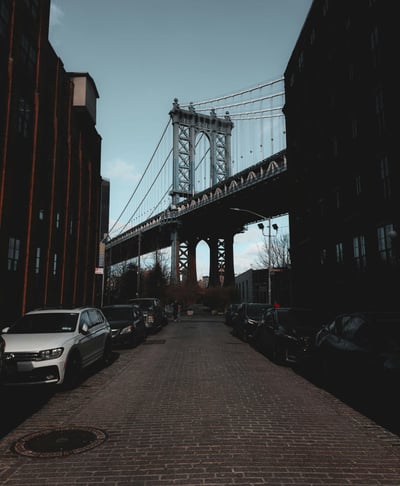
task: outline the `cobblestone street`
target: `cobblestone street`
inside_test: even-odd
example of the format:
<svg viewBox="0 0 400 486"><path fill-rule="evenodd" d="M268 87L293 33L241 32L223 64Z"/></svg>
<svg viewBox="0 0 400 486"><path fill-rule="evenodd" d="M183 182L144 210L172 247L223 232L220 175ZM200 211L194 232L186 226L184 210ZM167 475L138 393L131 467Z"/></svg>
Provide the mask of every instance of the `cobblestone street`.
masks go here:
<svg viewBox="0 0 400 486"><path fill-rule="evenodd" d="M5 486L62 485L147 486L238 485L309 486L313 485L340 486L400 485L400 438L380 426L288 368L274 364L246 344L232 336L220 317L202 319L195 318L172 322L135 349L121 349L112 365L88 376L80 386L72 391L58 391L31 416L0 440L0 485ZM14 452L13 445L22 437L42 430L75 427L93 427L104 432L106 439L93 449L63 457L28 457Z"/></svg>

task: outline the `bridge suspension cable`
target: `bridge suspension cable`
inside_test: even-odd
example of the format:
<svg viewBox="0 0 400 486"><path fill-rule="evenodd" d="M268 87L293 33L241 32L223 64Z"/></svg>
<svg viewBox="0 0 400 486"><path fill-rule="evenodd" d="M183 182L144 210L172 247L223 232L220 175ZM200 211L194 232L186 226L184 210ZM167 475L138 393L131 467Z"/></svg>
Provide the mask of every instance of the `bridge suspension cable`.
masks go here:
<svg viewBox="0 0 400 486"><path fill-rule="evenodd" d="M141 177L134 190L120 214L115 222L109 231L110 235L111 234L121 219L123 215L127 209L138 189L146 174L151 165L157 151L164 137L171 122L169 119L165 127L153 153ZM121 231L125 228L128 223L126 223ZM130 222L132 218L128 221Z"/></svg>
<svg viewBox="0 0 400 486"><path fill-rule="evenodd" d="M192 102L188 104L183 106L187 108L190 104L194 106L198 106L206 104L210 104L218 102L227 99L239 96L258 90L262 89L268 86L271 86L284 80L284 78L282 77L276 80L260 84L254 87L239 91L235 93L207 100L200 101L196 102Z"/></svg>
<svg viewBox="0 0 400 486"><path fill-rule="evenodd" d="M234 122L231 149L231 173L234 174L285 148L285 131L283 110L284 102L284 78L280 77L230 94L199 101L180 104L181 108L202 113L209 111L213 113L225 111L219 117L228 117ZM171 202L172 178L173 171L172 148L173 140L171 119L169 119L146 167L122 211L109 232L116 236L128 228L140 223L167 208ZM193 193L202 191L211 186L210 165L210 143L208 137L200 130L195 140L194 181ZM135 207L128 218L124 217L129 207ZM165 156L159 153L165 149ZM121 224L123 216L125 221Z"/></svg>

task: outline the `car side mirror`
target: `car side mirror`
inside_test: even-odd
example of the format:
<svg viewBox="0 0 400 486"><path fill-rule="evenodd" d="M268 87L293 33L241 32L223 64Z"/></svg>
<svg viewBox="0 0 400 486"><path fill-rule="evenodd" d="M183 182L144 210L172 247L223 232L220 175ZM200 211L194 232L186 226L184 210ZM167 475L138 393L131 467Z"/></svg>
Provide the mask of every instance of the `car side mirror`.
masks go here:
<svg viewBox="0 0 400 486"><path fill-rule="evenodd" d="M81 324L80 328L80 332L85 335L89 333L89 327L87 323L85 322Z"/></svg>

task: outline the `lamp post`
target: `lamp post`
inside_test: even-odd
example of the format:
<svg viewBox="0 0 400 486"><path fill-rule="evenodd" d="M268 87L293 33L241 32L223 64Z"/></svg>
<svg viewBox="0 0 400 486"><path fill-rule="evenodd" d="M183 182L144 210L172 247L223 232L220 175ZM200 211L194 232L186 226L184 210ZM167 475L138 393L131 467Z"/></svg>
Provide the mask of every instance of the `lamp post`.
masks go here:
<svg viewBox="0 0 400 486"><path fill-rule="evenodd" d="M140 278L141 264L141 242L142 234L140 230L139 229L138 238L138 251L137 276L137 280L136 297L140 297L140 288L141 282Z"/></svg>
<svg viewBox="0 0 400 486"><path fill-rule="evenodd" d="M271 217L267 217L251 210L239 208L230 208L231 210L236 211L245 212L256 216L262 219L268 219L268 234L266 235L264 233L264 227L263 223L258 223L258 227L262 232L263 236L267 236L268 238L268 300L267 304L272 304L272 296L271 273L271 259L272 255L271 242L271 231L272 227L275 231L278 231L278 224L272 224Z"/></svg>

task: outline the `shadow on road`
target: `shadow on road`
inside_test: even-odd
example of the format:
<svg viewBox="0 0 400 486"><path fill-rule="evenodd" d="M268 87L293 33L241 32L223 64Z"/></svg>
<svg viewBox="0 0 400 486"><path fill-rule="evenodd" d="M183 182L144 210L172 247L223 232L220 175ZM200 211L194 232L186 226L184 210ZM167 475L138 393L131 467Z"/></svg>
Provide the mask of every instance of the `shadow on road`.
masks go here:
<svg viewBox="0 0 400 486"><path fill-rule="evenodd" d="M293 368L293 370L318 387L324 390L344 403L373 421L380 426L393 433L400 436L400 397L398 391L398 383L386 383L372 380L348 381L344 378L327 380L320 372L312 368L299 368Z"/></svg>
<svg viewBox="0 0 400 486"><path fill-rule="evenodd" d="M62 386L48 385L33 385L24 387L4 386L0 386L0 438L4 437L24 421L46 405L56 393L70 393L70 390L64 390ZM101 362L93 364L83 371L81 380L78 386L84 386L85 381L97 373L102 369L111 365L119 358L119 353L113 350L109 363L105 364Z"/></svg>

